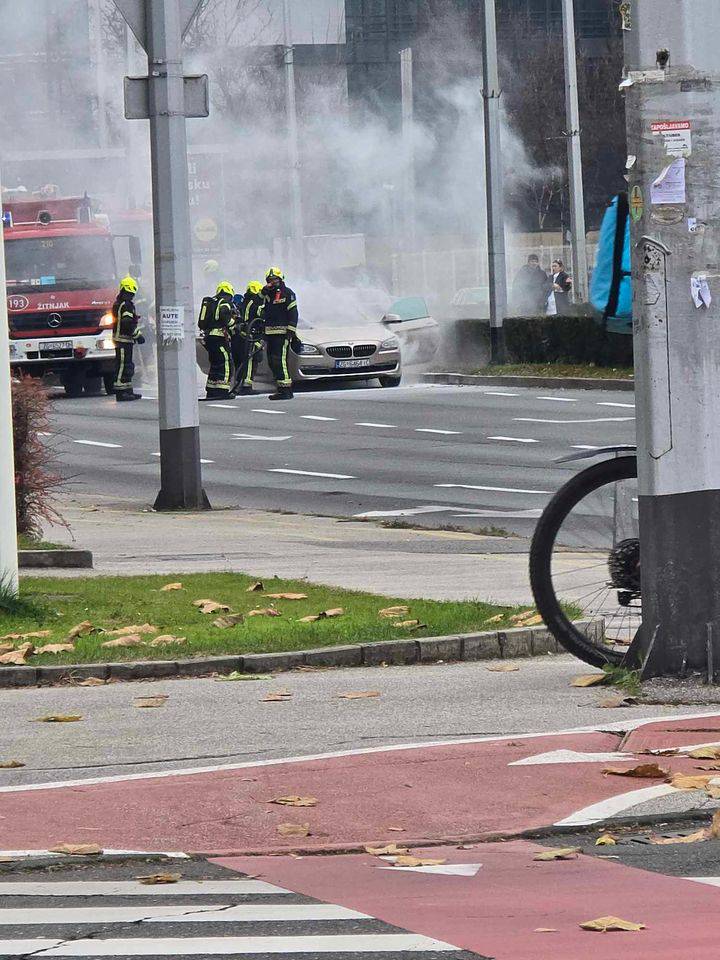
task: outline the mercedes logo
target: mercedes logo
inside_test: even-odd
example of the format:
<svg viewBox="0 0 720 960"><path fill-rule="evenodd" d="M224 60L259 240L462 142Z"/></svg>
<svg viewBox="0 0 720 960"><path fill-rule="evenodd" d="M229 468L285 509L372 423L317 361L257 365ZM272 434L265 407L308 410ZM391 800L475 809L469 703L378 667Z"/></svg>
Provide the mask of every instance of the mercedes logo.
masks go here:
<svg viewBox="0 0 720 960"><path fill-rule="evenodd" d="M61 326L62 322L62 316L57 313L53 313L48 317L47 324L51 328L57 328Z"/></svg>

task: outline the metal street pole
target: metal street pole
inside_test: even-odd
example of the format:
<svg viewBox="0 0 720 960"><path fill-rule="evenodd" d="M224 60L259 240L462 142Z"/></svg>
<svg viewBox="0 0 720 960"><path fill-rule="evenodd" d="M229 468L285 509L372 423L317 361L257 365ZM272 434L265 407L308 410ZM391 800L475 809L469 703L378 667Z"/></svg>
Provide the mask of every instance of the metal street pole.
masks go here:
<svg viewBox="0 0 720 960"><path fill-rule="evenodd" d="M576 302L588 302L588 271L582 166L580 119L578 97L576 40L575 31L574 0L562 0L565 81L567 141L572 243L572 261L574 298Z"/></svg>
<svg viewBox="0 0 720 960"><path fill-rule="evenodd" d="M400 50L401 76L402 135L404 169L403 184L403 247L407 250L416 250L416 193L414 151L414 103L413 80L413 52L411 47Z"/></svg>
<svg viewBox="0 0 720 960"><path fill-rule="evenodd" d="M507 310L507 287L504 212L504 197L500 106L501 91L498 70L495 0L484 0L484 27L482 39L484 117L485 149L485 163L489 283L491 364L501 364L505 362L506 354L503 323Z"/></svg>
<svg viewBox="0 0 720 960"><path fill-rule="evenodd" d="M17 595L19 589L16 520L16 507L11 384L9 356L10 347L7 306L3 227L0 222L0 290L4 293L0 298L0 585L12 595ZM0 198L3 189L0 184Z"/></svg>
<svg viewBox="0 0 720 960"><path fill-rule="evenodd" d="M720 662L720 349L718 326L720 314L720 191L720 47L720 4L715 0L636 0L632 7L632 22L626 21L626 74L628 150L636 159L629 171L632 224L639 509L643 625L629 654L646 675L682 675L685 670L707 670Z"/></svg>
<svg viewBox="0 0 720 960"><path fill-rule="evenodd" d="M290 173L293 255L293 270L303 275L305 267L301 169L294 66L294 48L292 44L292 32L289 0L283 0L284 55L286 88L286 111L288 130L288 144Z"/></svg>
<svg viewBox="0 0 720 960"><path fill-rule="evenodd" d="M126 116L130 119L150 119L150 134L155 260L161 485L155 504L156 510L209 509L209 503L202 488L195 344L196 325L192 284L192 261L188 187L186 116L207 116L207 79L183 76L182 39L199 8L198 0L115 0L148 55L149 78L126 78Z"/></svg>

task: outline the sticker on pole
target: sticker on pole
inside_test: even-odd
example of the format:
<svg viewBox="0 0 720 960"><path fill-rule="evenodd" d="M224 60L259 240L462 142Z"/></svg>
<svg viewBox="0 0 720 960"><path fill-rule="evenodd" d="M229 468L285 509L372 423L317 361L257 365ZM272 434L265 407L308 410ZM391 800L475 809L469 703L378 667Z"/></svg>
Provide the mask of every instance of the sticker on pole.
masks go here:
<svg viewBox="0 0 720 960"><path fill-rule="evenodd" d="M160 305L159 312L159 325L161 337L164 344L169 344L179 342L184 339L184 307L179 306L165 307Z"/></svg>
<svg viewBox="0 0 720 960"><path fill-rule="evenodd" d="M641 219L645 210L645 203L642 188L636 184L632 189L629 200L630 211L633 222L636 223Z"/></svg>
<svg viewBox="0 0 720 960"><path fill-rule="evenodd" d="M689 157L692 153L692 137L691 122L687 120L675 120L671 121L659 121L650 123L653 137L662 137L666 154L673 157Z"/></svg>

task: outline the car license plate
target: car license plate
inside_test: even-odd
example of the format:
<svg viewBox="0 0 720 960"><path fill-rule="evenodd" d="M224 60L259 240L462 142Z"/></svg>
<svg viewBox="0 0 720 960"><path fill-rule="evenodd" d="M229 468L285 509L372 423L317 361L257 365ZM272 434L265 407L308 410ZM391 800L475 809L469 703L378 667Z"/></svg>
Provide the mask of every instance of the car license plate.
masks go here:
<svg viewBox="0 0 720 960"><path fill-rule="evenodd" d="M39 342L39 352L42 356L43 353L56 353L62 351L68 351L72 352L73 348L73 342L70 340L63 340L61 341Z"/></svg>
<svg viewBox="0 0 720 960"><path fill-rule="evenodd" d="M340 360L336 361L336 369L360 368L370 366L371 362L371 358L365 358L363 359L358 359Z"/></svg>

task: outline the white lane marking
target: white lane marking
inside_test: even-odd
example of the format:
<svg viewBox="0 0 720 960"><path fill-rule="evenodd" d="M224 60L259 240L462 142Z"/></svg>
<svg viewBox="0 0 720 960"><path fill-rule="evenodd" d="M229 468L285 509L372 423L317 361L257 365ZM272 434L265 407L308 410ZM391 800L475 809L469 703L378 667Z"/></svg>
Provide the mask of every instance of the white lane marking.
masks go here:
<svg viewBox="0 0 720 960"><path fill-rule="evenodd" d="M585 753L573 750L562 749L539 754L509 763L508 766L527 765L537 765L567 763L627 762L636 760L632 755L624 755L617 752Z"/></svg>
<svg viewBox="0 0 720 960"><path fill-rule="evenodd" d="M397 429L397 425L387 424L388 423L365 422L356 422L355 425L360 426L372 428L385 429Z"/></svg>
<svg viewBox="0 0 720 960"><path fill-rule="evenodd" d="M607 407L617 407L622 408L635 409L635 403L607 402L597 402L597 405Z"/></svg>
<svg viewBox="0 0 720 960"><path fill-rule="evenodd" d="M141 398L143 400L156 402L158 398L156 397L150 396L146 396L144 393Z"/></svg>
<svg viewBox="0 0 720 960"><path fill-rule="evenodd" d="M456 517L461 518L483 517L488 518L516 518L514 519L539 518L542 514L542 509L526 509L528 510L510 511L489 510L467 511L455 514Z"/></svg>
<svg viewBox="0 0 720 960"><path fill-rule="evenodd" d="M0 882L0 891L3 896L62 897L72 896L95 897L121 896L126 897L157 897L186 895L235 896L250 895L289 894L290 891L262 881L240 879L219 881L180 881L171 885L158 885L146 886L134 881L20 881Z"/></svg>
<svg viewBox="0 0 720 960"><path fill-rule="evenodd" d="M437 747L470 745L508 740L519 740L565 736L578 734L617 731L624 734L646 725L667 721L675 722L720 717L720 713L716 709L699 713L674 715L670 714L631 719L554 731L493 735L445 740L430 740L417 743L405 743L361 748L317 754L196 767L103 776L72 780L14 785L0 785L0 794L62 789L113 783L196 775L286 764L297 764L332 759L392 752L400 752ZM533 515L539 515L539 511L525 511ZM8 852L0 850L0 855L12 855ZM174 885L165 892L171 893Z"/></svg>
<svg viewBox="0 0 720 960"><path fill-rule="evenodd" d="M238 410L239 406L238 405L219 403L208 403L207 406L210 407L224 409Z"/></svg>
<svg viewBox="0 0 720 960"><path fill-rule="evenodd" d="M211 464L215 463L215 461L207 459L201 459L200 462L202 464ZM160 452L154 452L150 455L154 457L159 457L161 456Z"/></svg>
<svg viewBox="0 0 720 960"><path fill-rule="evenodd" d="M346 475L331 473L308 471L294 469L280 468L271 468L268 472L315 477L337 479L358 479L355 477L350 475Z"/></svg>
<svg viewBox="0 0 720 960"><path fill-rule="evenodd" d="M52 853L46 850L34 849L32 850L0 850L0 856L16 858L33 858L41 856L45 859L63 859L67 862L67 855L63 854ZM104 855L127 856L147 856L151 854L146 850L132 850L108 848L104 848ZM189 855L181 852L151 851L153 856L163 855L163 857L177 859L189 859Z"/></svg>
<svg viewBox="0 0 720 960"><path fill-rule="evenodd" d="M590 423L600 423L625 422L634 421L636 417L611 417L607 418L583 419L561 419L527 418L513 418L515 422L541 423L548 424L567 424Z"/></svg>
<svg viewBox="0 0 720 960"><path fill-rule="evenodd" d="M282 410L273 409L257 408L252 408L251 412L264 414L277 415L286 415L288 411Z"/></svg>
<svg viewBox="0 0 720 960"><path fill-rule="evenodd" d="M504 492L522 494L549 494L550 491L530 489L508 488L489 486L465 484L449 483L433 484L438 488L455 488L494 492Z"/></svg>
<svg viewBox="0 0 720 960"><path fill-rule="evenodd" d="M419 432L426 433L444 435L461 435L461 431L447 430L442 429L426 428L415 428L415 432Z"/></svg>
<svg viewBox="0 0 720 960"><path fill-rule="evenodd" d="M691 877L683 877L683 879L694 882L713 886L720 887L720 877L696 877Z"/></svg>
<svg viewBox="0 0 720 960"><path fill-rule="evenodd" d="M178 958L188 956L243 956L261 954L281 954L384 953L397 957L403 952L454 952L458 949L450 944L416 934L351 934L345 935L215 937L193 938L135 938L94 939L62 941L54 939L16 940L0 940L0 957L40 955L44 957L111 957L168 956Z"/></svg>
<svg viewBox="0 0 720 960"><path fill-rule="evenodd" d="M551 396L539 396L535 399L544 401L565 402L579 402L577 398L570 398Z"/></svg>
<svg viewBox="0 0 720 960"><path fill-rule="evenodd" d="M645 802L661 798L678 792L677 788L662 784L627 792L586 807L555 823L554 826L586 826L616 816L626 810Z"/></svg>
<svg viewBox="0 0 720 960"><path fill-rule="evenodd" d="M232 439L238 440L261 441L268 441L273 442L286 441L293 438L289 435L281 436L265 436L245 434L232 434Z"/></svg>
<svg viewBox="0 0 720 960"><path fill-rule="evenodd" d="M301 415L300 419L306 419L308 420L328 422L333 421L337 422L338 418L324 416L314 415Z"/></svg>
<svg viewBox="0 0 720 960"><path fill-rule="evenodd" d="M53 436L53 434L49 432L39 431L38 430L37 435L37 436L44 437L49 437Z"/></svg>
<svg viewBox="0 0 720 960"><path fill-rule="evenodd" d="M516 397L520 395L516 393L501 392L493 391L483 391L484 395L495 396L512 397Z"/></svg>
<svg viewBox="0 0 720 960"><path fill-rule="evenodd" d="M418 874L426 874L455 876L472 877L476 875L482 866L480 863L464 863L458 864L435 865L420 867L398 867L394 866L386 867L379 867L376 869L387 870L412 872Z"/></svg>
<svg viewBox="0 0 720 960"><path fill-rule="evenodd" d="M354 515L355 518L401 517L402 516L410 516L433 513L446 512L451 512L455 510L462 510L462 506L434 505L427 505L418 507L384 511L370 511Z"/></svg>
<svg viewBox="0 0 720 960"><path fill-rule="evenodd" d="M89 440L72 440L72 442L76 444L83 445L93 446L105 448L118 449L122 448L122 445L104 442L93 441Z"/></svg>
<svg viewBox="0 0 720 960"><path fill-rule="evenodd" d="M597 450L601 449L601 447L593 445L573 445L571 449L588 450Z"/></svg>
<svg viewBox="0 0 720 960"><path fill-rule="evenodd" d="M239 905L221 904L126 906L57 907L53 908L38 907L11 909L0 909L0 925L56 925L69 924L163 922L174 923L223 922L256 922L333 921L371 919L368 915L336 905L335 904L247 904Z"/></svg>
<svg viewBox="0 0 720 960"><path fill-rule="evenodd" d="M487 440L502 441L510 442L527 443L538 443L539 441L535 439L521 438L512 437L504 436L491 436L486 438Z"/></svg>

